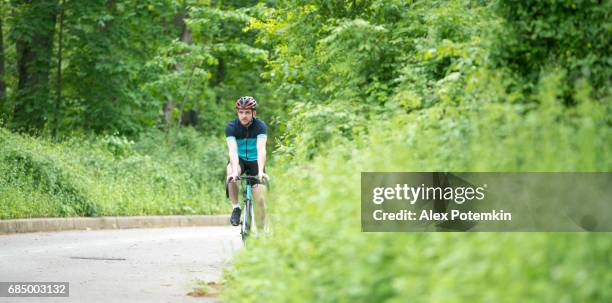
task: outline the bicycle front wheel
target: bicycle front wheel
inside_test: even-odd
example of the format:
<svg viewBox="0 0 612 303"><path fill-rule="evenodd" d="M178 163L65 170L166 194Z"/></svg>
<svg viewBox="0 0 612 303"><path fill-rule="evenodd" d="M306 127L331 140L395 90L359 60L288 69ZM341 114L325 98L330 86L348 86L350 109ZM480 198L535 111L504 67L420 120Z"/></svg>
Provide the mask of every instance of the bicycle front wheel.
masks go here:
<svg viewBox="0 0 612 303"><path fill-rule="evenodd" d="M244 213L242 222L241 227L241 232L242 240L245 242L250 232L253 220L253 216L252 205L250 200L245 200L244 207Z"/></svg>

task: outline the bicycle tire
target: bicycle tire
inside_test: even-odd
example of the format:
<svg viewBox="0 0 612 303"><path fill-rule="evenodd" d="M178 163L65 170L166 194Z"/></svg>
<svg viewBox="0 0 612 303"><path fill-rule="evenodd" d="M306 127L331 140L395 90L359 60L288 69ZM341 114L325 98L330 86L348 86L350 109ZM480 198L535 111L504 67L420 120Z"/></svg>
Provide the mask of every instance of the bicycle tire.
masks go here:
<svg viewBox="0 0 612 303"><path fill-rule="evenodd" d="M248 199L244 201L244 216L242 222L241 236L243 241L246 241L250 233L253 218L252 217L252 207L251 203Z"/></svg>

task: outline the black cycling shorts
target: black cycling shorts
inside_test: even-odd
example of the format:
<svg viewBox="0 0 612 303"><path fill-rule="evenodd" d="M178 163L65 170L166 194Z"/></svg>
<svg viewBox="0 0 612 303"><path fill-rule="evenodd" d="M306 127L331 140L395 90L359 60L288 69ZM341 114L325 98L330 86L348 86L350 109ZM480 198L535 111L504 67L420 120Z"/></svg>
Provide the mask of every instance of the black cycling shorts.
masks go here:
<svg viewBox="0 0 612 303"><path fill-rule="evenodd" d="M241 175L246 173L246 175L251 176L257 176L258 174L258 164L256 160L254 161L248 161L244 160L241 158L239 158L239 164L241 172ZM255 180L247 180L248 183L252 185L257 184L261 183L260 182ZM228 193L227 183L226 185L226 196L229 197L229 191ZM230 163L229 159L227 164L231 164ZM265 171L265 166L264 168L264 173Z"/></svg>
<svg viewBox="0 0 612 303"><path fill-rule="evenodd" d="M241 174L245 174L249 176L257 176L258 174L258 164L257 160L253 161L248 161L244 160L241 158L239 158L239 164L241 172ZM230 164L230 161L228 161L228 164ZM264 171L265 173L265 169L264 167Z"/></svg>

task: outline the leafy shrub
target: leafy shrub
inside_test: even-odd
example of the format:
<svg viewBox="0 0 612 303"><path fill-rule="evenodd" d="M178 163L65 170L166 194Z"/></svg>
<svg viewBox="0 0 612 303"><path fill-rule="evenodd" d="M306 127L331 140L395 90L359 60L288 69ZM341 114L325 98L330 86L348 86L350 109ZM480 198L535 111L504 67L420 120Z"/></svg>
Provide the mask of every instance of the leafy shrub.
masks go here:
<svg viewBox="0 0 612 303"><path fill-rule="evenodd" d="M610 170L610 133L600 103L587 99L582 102L579 111L556 112L555 106L533 109L525 115L520 107L510 104L492 104L475 108L446 108L444 114L440 105L372 125L371 134L365 142L336 145L312 161L295 163L274 169L278 181L269 196L273 230L271 234L250 240L248 248L234 257L235 267L224 274L228 284L225 300L234 302L404 302L408 299L418 302L440 301L513 302L518 300L588 302L608 302L612 297L612 293L600 285L612 283L612 278L604 268L611 260L608 253L612 240L600 234L490 233L460 234L361 233L360 228L360 171L587 171ZM554 98L548 101L558 105L562 102ZM541 84L543 91L548 84Z"/></svg>
<svg viewBox="0 0 612 303"><path fill-rule="evenodd" d="M571 97L576 81L583 79L595 87L594 94L599 98L609 93L612 66L610 30L612 23L609 16L612 5L609 1L551 1L496 1L494 10L502 17L503 25L499 29L491 55L498 67L508 68L517 73L527 84L535 84L541 74L541 70L553 66L563 69L567 74L565 85L560 87L567 105L573 103ZM524 89L530 89L528 85Z"/></svg>
<svg viewBox="0 0 612 303"><path fill-rule="evenodd" d="M0 177L0 218L67 216L141 215L152 214L206 214L217 213L227 210L222 207L226 202L223 181L225 165L225 150L221 148L222 139L203 137L195 132L181 132L176 144L165 137L163 132L152 132L136 141L131 141L122 137L110 136L86 138L76 137L59 143L42 138L27 137L1 130L0 169L3 173Z"/></svg>
<svg viewBox="0 0 612 303"><path fill-rule="evenodd" d="M123 136L106 135L99 139L100 143L106 145L106 147L114 156L119 157L129 156L132 152L132 146L134 142Z"/></svg>
<svg viewBox="0 0 612 303"><path fill-rule="evenodd" d="M283 158L270 172L277 181L268 198L272 233L248 240L248 247L234 258L234 266L224 274L228 286L222 296L229 302L465 302L506 302L527 301L608 302L612 294L604 285L612 284L612 276L603 268L612 263L608 253L612 240L600 234L491 233L459 234L360 233L360 171L608 171L612 169L610 120L612 108L607 82L573 74L581 70L573 61L554 57L579 46L570 41L574 34L564 29L553 30L562 49L553 49L524 32L540 22L553 29L557 20L587 30L589 22L558 8L572 5L564 1L541 4L496 2L496 10L484 1L437 1L433 2L373 1L344 2L300 1L278 6L269 19L257 22L261 37L278 43L270 66L277 97L298 101L292 109L277 154ZM554 63L547 65L545 58L516 57L521 60L531 60L522 74L511 60L515 45L524 50L553 54ZM604 33L608 28L602 8L589 4L580 9L595 17L592 33ZM349 46L358 44L352 35L365 37L365 45L377 43L375 51L352 53ZM579 50L603 63L609 54ZM371 54L375 59L379 49L386 57L379 62L368 59ZM502 11L526 17L509 20ZM352 91L343 90L343 80ZM509 36L495 36L508 30ZM386 72L388 77L372 77ZM336 89L324 91L329 84ZM380 66L392 62L386 70Z"/></svg>
<svg viewBox="0 0 612 303"><path fill-rule="evenodd" d="M97 213L96 206L77 189L61 171L51 163L41 159L36 159L32 154L12 152L5 155L4 162L11 167L4 176L7 182L15 184L21 184L35 188L52 196L63 201L60 211L61 215L95 216Z"/></svg>

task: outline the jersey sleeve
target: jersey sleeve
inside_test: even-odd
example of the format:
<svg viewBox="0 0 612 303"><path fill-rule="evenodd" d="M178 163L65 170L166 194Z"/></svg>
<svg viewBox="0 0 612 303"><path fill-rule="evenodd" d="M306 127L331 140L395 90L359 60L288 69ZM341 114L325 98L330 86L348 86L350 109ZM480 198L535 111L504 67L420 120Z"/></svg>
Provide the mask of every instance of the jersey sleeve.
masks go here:
<svg viewBox="0 0 612 303"><path fill-rule="evenodd" d="M230 122L226 127L225 132L227 142L231 140L236 141L236 136L234 127L233 127Z"/></svg>
<svg viewBox="0 0 612 303"><path fill-rule="evenodd" d="M267 137L267 128L266 124L262 121L260 119L260 126L257 133L256 138L263 138Z"/></svg>

